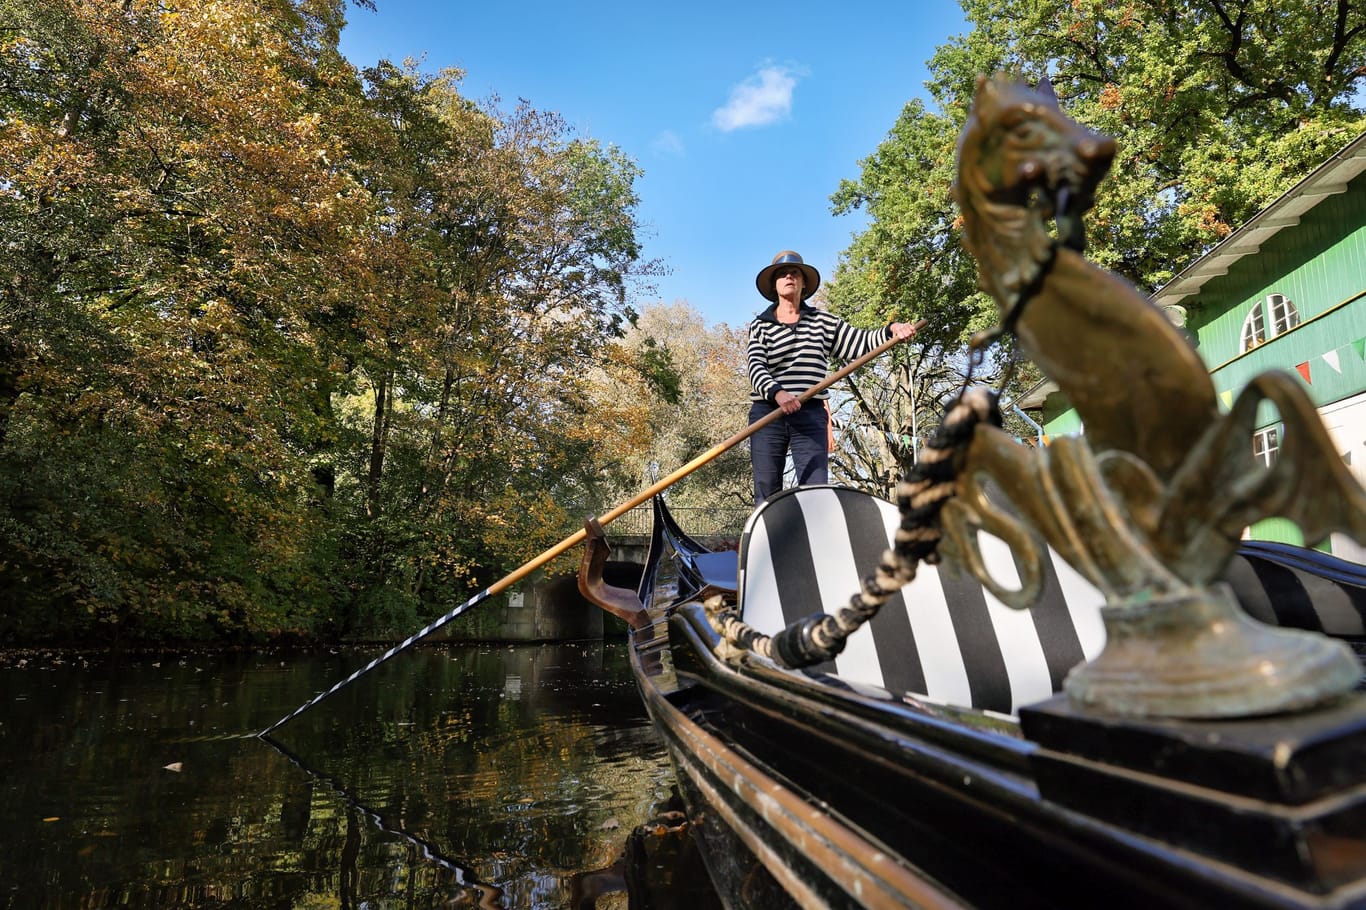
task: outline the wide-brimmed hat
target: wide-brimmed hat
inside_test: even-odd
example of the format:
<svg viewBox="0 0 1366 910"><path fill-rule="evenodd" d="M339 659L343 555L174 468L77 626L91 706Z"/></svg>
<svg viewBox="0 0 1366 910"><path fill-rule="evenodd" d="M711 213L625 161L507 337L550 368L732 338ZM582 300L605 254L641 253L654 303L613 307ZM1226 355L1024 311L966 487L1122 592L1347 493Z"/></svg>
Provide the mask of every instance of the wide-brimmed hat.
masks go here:
<svg viewBox="0 0 1366 910"><path fill-rule="evenodd" d="M802 294L802 300L809 298L819 287L821 279L819 272L813 267L804 263L801 256L794 251L786 250L777 254L769 265L762 269L756 277L756 286L759 292L765 298L776 303L777 297L775 286L774 273L781 268L788 266L796 266L802 273L804 278Z"/></svg>

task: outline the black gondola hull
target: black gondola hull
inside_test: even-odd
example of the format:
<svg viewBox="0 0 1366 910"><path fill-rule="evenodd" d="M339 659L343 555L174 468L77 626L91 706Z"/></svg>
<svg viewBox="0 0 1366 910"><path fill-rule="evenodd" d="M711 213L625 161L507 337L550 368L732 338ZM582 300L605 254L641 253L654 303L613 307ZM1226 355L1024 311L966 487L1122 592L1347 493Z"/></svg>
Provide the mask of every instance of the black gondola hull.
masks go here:
<svg viewBox="0 0 1366 910"><path fill-rule="evenodd" d="M672 659L688 648L695 663L675 667L671 693L642 669L641 689L653 720L667 741L702 848L719 889L737 906L888 906L1087 907L1102 902L1111 907L1349 907L1366 905L1357 879L1319 890L1268 864L1267 844L1256 839L1266 825L1245 814L1232 818L1229 800L1186 816L1186 828L1220 824L1232 836L1226 846L1249 866L1218 860L1105 821L1105 811L1083 812L1040 796L1036 769L1058 760L1028 741L957 729L948 720L848 693L798 693L708 664L695 611L684 610L671 623ZM1155 787L1150 775L1109 769L1115 808L1132 807L1134 794L1145 789L1154 801L1170 788ZM1173 789L1189 798L1192 789L1185 785Z"/></svg>
<svg viewBox="0 0 1366 910"><path fill-rule="evenodd" d="M719 894L730 907L948 907L1279 908L1366 908L1366 701L1357 695L1308 716L1223 722L1124 720L1077 712L1061 697L1021 710L1021 718L932 703L820 674L784 670L753 655L723 661L701 600L713 591L714 576L697 570L695 542L674 536L661 503L648 584L642 586L642 621L632 632L634 671L645 706L668 747L699 848Z"/></svg>

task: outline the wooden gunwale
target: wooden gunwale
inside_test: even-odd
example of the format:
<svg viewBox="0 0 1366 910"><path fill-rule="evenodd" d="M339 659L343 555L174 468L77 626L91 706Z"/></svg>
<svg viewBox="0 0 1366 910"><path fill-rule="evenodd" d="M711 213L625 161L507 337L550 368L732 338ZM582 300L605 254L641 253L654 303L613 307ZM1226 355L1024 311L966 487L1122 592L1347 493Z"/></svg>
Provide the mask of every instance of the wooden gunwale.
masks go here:
<svg viewBox="0 0 1366 910"><path fill-rule="evenodd" d="M755 807L767 830L807 857L854 900L869 908L902 908L909 905L930 908L962 908L967 906L927 877L909 868L883 848L782 785L678 709L643 673L638 676L649 713L670 742L676 767L688 776L734 832L803 909L829 906L785 860L766 837L735 810L734 801Z"/></svg>

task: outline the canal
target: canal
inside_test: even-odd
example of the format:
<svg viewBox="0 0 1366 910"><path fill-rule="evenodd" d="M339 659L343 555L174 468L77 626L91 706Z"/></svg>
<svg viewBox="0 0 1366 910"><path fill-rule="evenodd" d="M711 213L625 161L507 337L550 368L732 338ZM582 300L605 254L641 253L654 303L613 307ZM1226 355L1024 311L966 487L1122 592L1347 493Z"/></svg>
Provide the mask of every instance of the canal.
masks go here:
<svg viewBox="0 0 1366 910"><path fill-rule="evenodd" d="M8 657L0 666L5 711L0 720L0 908L147 908L628 907L627 881L639 896L629 906L715 906L686 837L677 831L671 768L638 700L623 641L543 645L433 645L403 653L274 732L275 744L253 734L365 664L380 648L309 655L254 653L102 657L42 653Z"/></svg>

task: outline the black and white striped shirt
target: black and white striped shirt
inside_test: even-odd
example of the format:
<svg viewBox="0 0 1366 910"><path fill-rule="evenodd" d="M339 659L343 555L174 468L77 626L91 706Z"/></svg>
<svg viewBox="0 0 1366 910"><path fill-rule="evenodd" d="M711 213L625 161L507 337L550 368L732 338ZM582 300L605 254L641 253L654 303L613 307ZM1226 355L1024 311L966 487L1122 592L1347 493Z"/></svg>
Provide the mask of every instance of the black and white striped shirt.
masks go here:
<svg viewBox="0 0 1366 910"><path fill-rule="evenodd" d="M801 304L799 321L791 326L777 321L775 303L754 319L749 326L747 351L752 400L773 402L777 392L782 389L798 396L824 379L831 360L848 361L863 355L892 337L890 329L858 330L831 313ZM827 392L816 394L815 399L826 399Z"/></svg>

